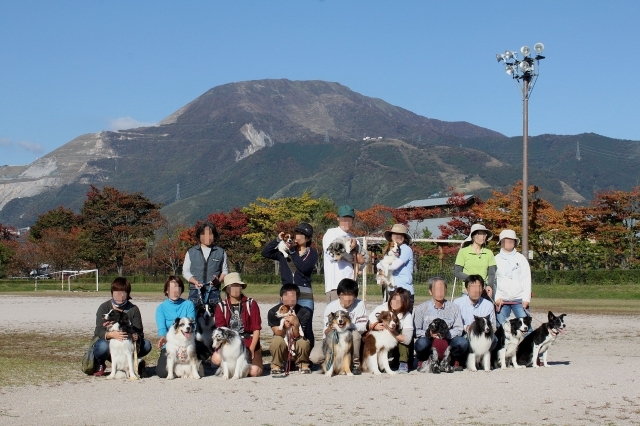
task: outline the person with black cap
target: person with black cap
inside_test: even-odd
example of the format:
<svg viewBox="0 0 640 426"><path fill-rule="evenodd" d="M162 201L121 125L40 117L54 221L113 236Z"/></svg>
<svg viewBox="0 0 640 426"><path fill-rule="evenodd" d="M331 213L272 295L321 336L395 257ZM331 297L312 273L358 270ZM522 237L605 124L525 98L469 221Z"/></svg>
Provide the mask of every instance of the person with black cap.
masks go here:
<svg viewBox="0 0 640 426"><path fill-rule="evenodd" d="M297 302L300 305L314 311L314 304L311 280L312 273L318 258L317 250L311 246L311 241L313 234L313 227L308 223L302 222L295 227L294 232L294 240L290 252L290 257L291 262L278 250L278 246L284 237L284 232L280 233L277 238L266 244L261 253L263 257L274 260L279 262L282 285L289 284L294 284L298 286L300 290L300 295Z"/></svg>
<svg viewBox="0 0 640 426"><path fill-rule="evenodd" d="M352 226L355 216L355 211L353 207L346 205L341 205L338 210L338 227L328 229L323 237L322 244L324 252L324 270L326 302L329 303L338 299L337 288L342 279L346 278L353 279L357 277L354 267L354 263L361 265L365 263L365 257L361 254L356 240L353 235L348 232ZM335 260L327 250L331 244L336 240L344 237L351 239L351 246L349 252L344 254L339 260Z"/></svg>

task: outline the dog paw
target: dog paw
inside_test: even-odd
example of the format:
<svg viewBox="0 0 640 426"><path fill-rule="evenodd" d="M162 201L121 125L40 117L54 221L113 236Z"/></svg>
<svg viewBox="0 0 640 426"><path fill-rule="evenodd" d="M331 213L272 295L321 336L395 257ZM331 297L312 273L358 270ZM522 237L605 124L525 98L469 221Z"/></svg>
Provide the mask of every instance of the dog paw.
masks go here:
<svg viewBox="0 0 640 426"><path fill-rule="evenodd" d="M514 365L514 368L517 369L525 368L525 366L519 365L515 364L517 365ZM506 370L506 367L505 368Z"/></svg>
<svg viewBox="0 0 640 426"><path fill-rule="evenodd" d="M167 376L167 380L173 380L174 378L174 376Z"/></svg>
<svg viewBox="0 0 640 426"><path fill-rule="evenodd" d="M355 375L351 372L345 374L348 376L353 376ZM378 374L380 374L379 371Z"/></svg>

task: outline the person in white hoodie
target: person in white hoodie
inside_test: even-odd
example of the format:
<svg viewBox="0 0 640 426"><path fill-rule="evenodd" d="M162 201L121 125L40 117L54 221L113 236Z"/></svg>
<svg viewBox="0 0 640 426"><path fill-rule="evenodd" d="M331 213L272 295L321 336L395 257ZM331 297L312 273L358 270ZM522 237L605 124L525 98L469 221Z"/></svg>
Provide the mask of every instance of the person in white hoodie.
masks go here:
<svg viewBox="0 0 640 426"><path fill-rule="evenodd" d="M531 273L529 264L527 259L515 249L520 242L516 235L515 231L507 229L501 232L499 236L499 243L501 250L495 257L497 267L496 278L496 290L495 301L497 314L496 319L498 324L502 324L509 319L512 311L516 318L522 318L528 316L528 312L531 296Z"/></svg>

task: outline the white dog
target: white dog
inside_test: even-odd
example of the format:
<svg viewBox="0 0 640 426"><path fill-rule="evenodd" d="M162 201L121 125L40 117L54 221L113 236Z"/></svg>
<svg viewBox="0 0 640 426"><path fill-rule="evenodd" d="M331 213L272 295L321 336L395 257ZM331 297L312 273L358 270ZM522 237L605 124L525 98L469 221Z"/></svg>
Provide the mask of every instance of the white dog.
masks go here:
<svg viewBox="0 0 640 426"><path fill-rule="evenodd" d="M195 335L196 329L194 320L187 317L177 318L174 323L168 331L166 337L167 341L165 349L167 356L167 379L171 380L176 377L200 379L199 369L200 363L197 358L196 352Z"/></svg>
<svg viewBox="0 0 640 426"><path fill-rule="evenodd" d="M213 335L213 346L214 350L219 350L221 361L222 376L225 380L231 378L236 379L245 378L249 374L250 366L249 359L250 361L249 351L246 347L242 339L237 331L225 327L221 327L214 330Z"/></svg>

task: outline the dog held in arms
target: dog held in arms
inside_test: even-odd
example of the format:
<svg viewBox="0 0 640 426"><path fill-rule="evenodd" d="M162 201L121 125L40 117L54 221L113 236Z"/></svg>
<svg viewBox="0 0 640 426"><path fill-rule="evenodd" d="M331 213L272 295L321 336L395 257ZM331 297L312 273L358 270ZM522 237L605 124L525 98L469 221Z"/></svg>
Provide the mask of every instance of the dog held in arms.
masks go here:
<svg viewBox="0 0 640 426"><path fill-rule="evenodd" d="M332 242L327 249L328 254L336 261L340 260L344 254L351 252L351 239L347 237L339 237Z"/></svg>
<svg viewBox="0 0 640 426"><path fill-rule="evenodd" d="M493 328L489 314L485 317L479 317L474 315L474 322L472 323L468 333L469 347L469 352L467 362L467 369L471 371L477 371L477 366L481 364L486 373L491 371L491 355L490 350L494 334Z"/></svg>
<svg viewBox="0 0 640 426"><path fill-rule="evenodd" d="M377 265L377 273L376 278L378 285L380 285L382 289L384 302L388 301L388 295L395 289L395 285L393 275L393 271L389 270L390 265L394 263L398 258L400 254L400 249L397 243L389 242L385 250L386 254Z"/></svg>
<svg viewBox="0 0 640 426"><path fill-rule="evenodd" d="M226 380L229 379L238 379L247 377L251 368L250 359L250 354L241 337L238 332L226 327L221 327L214 330L213 335L213 346L214 350L219 350L221 361L220 367L222 372L222 378Z"/></svg>
<svg viewBox="0 0 640 426"><path fill-rule="evenodd" d="M286 317L296 314L295 313L294 309L282 304L276 313L276 317L280 318L280 324L278 327L279 330L285 330L285 325ZM284 340L292 356L296 355L293 343L293 339L290 337L292 330L289 328L285 334ZM299 336L304 338L304 333L301 325L299 325Z"/></svg>
<svg viewBox="0 0 640 426"><path fill-rule="evenodd" d="M544 367L550 367L547 363L547 355L549 347L556 339L559 334L563 333L566 326L564 320L565 314L556 317L550 310L548 313L548 322L541 324L541 326L525 337L518 347L516 355L518 364L526 366L533 365L534 369L538 367L538 356L542 354L542 359Z"/></svg>
<svg viewBox="0 0 640 426"><path fill-rule="evenodd" d="M111 372L108 378L113 379L117 377L117 373L124 372L128 376L130 380L138 380L137 372L137 365L134 365L134 351L136 351L136 346L132 335L136 333L131 324L127 314L121 311L112 309L102 317L106 321L112 322L107 328L108 332L116 331L127 332L127 340L109 339L109 348L112 366Z"/></svg>
<svg viewBox="0 0 640 426"><path fill-rule="evenodd" d="M394 313L390 311L382 311L376 315L378 324L383 324L384 330L371 330L364 339L364 345L362 367L363 372L370 372L374 374L381 374L380 368L388 374L397 374L391 370L389 365L388 352L397 346L398 342L393 333L397 333L401 332L400 322L398 316Z"/></svg>
<svg viewBox="0 0 640 426"><path fill-rule="evenodd" d="M328 317L327 327L334 329L326 335L323 341L323 351L325 360L321 366L326 377L343 374L352 376L351 367L353 352L352 322L349 315L346 311L341 310L331 313Z"/></svg>
<svg viewBox="0 0 640 426"><path fill-rule="evenodd" d="M453 369L451 362L452 360L450 352L450 348L446 339L449 333L449 328L446 322L439 318L435 318L429 325L427 332L432 339L431 354L427 360L423 362L422 367L417 370L420 372L430 372L436 374L443 372L452 373Z"/></svg>
<svg viewBox="0 0 640 426"><path fill-rule="evenodd" d="M289 255L290 247L292 247L294 242L292 236L292 235L287 233L283 236L282 240L278 243L277 248L283 255L285 258L289 258Z"/></svg>
<svg viewBox="0 0 640 426"><path fill-rule="evenodd" d="M497 339L497 343L492 353L492 363L494 369L500 368L505 370L508 366L509 362L516 368L524 368L517 363L516 353L518 345L521 343L529 329L531 329L531 323L532 319L529 315L523 318L513 318L508 320L497 328L495 335Z"/></svg>
<svg viewBox="0 0 640 426"><path fill-rule="evenodd" d="M196 356L195 321L191 318L183 317L176 319L168 331L166 336L167 342L165 347L167 356L167 379L171 380L176 377L200 379L199 369L201 365Z"/></svg>

